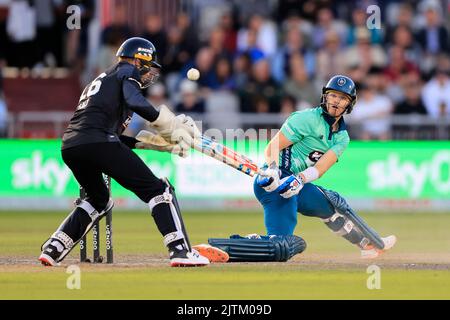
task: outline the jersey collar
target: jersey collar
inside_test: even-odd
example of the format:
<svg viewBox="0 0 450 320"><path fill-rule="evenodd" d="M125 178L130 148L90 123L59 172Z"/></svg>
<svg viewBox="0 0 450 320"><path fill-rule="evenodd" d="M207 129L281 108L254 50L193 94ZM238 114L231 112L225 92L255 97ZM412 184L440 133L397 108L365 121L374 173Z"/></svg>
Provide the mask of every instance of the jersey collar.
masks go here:
<svg viewBox="0 0 450 320"><path fill-rule="evenodd" d="M322 110L322 115L327 123L328 123L330 127L330 132L332 126L335 121L335 118L329 115ZM341 131L346 130L346 125L344 119L344 117L341 117L338 122L338 132Z"/></svg>

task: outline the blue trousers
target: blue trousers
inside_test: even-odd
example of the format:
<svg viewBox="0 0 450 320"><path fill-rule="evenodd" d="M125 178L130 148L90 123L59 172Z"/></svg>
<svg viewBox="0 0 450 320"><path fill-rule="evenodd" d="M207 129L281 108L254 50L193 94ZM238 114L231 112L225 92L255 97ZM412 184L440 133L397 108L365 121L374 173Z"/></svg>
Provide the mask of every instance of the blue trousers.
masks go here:
<svg viewBox="0 0 450 320"><path fill-rule="evenodd" d="M309 183L305 184L299 194L290 198L286 199L282 197L276 192L267 192L261 187L257 185L255 178L254 187L254 193L259 202L261 203L264 209L264 218L266 230L268 235L292 235L297 224L297 212L307 216L318 217L324 219L331 217L335 212L333 207L320 189L316 185Z"/></svg>

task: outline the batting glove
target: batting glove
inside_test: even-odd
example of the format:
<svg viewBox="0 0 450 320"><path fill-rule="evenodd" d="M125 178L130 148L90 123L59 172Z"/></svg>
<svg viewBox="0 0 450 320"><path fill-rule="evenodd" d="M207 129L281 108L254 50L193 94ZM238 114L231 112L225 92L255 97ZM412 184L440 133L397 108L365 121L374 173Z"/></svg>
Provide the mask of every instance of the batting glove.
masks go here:
<svg viewBox="0 0 450 320"><path fill-rule="evenodd" d="M257 175L256 180L257 185L263 188L266 192L270 192L274 191L278 188L280 181L281 172L278 168L275 162L274 162L268 167L263 167L261 173Z"/></svg>
<svg viewBox="0 0 450 320"><path fill-rule="evenodd" d="M303 182L300 177L298 177L294 175L289 176L282 179L281 180L277 189L277 192L284 198L289 198L293 196L298 194L303 187Z"/></svg>

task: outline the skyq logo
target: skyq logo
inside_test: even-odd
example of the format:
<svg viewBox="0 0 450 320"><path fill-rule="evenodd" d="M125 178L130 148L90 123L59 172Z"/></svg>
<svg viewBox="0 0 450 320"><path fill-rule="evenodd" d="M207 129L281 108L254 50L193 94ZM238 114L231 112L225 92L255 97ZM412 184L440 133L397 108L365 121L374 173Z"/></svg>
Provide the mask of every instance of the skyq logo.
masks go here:
<svg viewBox="0 0 450 320"><path fill-rule="evenodd" d="M399 153L390 153L385 160L374 161L368 165L367 171L368 177L368 187L374 191L400 189L407 192L408 196L415 198L420 197L424 192L426 183L429 182L430 184L438 194L450 195L450 151L439 151L431 155L430 160L416 164L415 162L408 160L401 161Z"/></svg>

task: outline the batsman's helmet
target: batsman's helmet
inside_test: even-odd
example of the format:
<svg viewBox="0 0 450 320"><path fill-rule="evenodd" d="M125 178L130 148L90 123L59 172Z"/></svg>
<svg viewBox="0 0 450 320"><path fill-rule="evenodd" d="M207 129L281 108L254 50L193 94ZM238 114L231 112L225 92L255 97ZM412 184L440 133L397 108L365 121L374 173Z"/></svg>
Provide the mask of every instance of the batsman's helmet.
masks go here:
<svg viewBox="0 0 450 320"><path fill-rule="evenodd" d="M141 67L138 67L141 76L148 73L152 67L155 68L161 69L161 65L157 61L157 54L155 46L149 41L143 38L137 37L132 37L123 42L119 48L116 54L117 57L124 57L128 58L137 59L141 61ZM147 87L151 84L157 80L153 78L148 78L145 80L141 78L143 83L142 82L142 87Z"/></svg>
<svg viewBox="0 0 450 320"><path fill-rule="evenodd" d="M322 89L321 106L324 111L327 112L326 103L326 95L327 91L332 90L337 91L343 93L349 97L351 102L347 107L346 112L348 115L352 110L356 102L357 98L356 87L354 81L350 78L346 76L342 75L334 75Z"/></svg>

